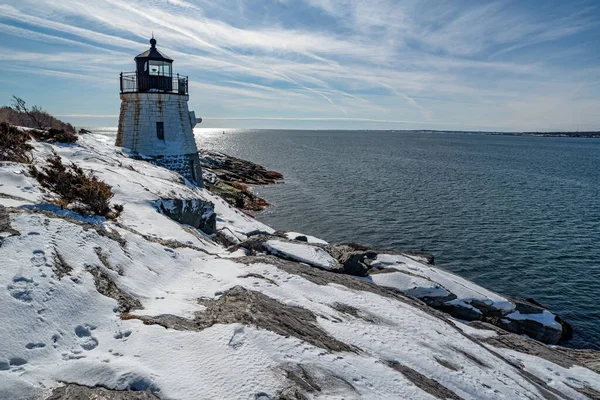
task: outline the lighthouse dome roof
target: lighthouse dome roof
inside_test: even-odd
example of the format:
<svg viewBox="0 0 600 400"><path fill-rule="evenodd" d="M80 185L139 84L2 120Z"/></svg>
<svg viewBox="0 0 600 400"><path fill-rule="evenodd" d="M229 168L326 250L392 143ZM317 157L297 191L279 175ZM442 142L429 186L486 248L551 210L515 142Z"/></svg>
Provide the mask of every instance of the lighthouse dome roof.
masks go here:
<svg viewBox="0 0 600 400"><path fill-rule="evenodd" d="M145 58L155 60L161 60L169 62L172 62L173 60L165 54L156 48L157 41L153 37L150 41L151 47L144 52L136 56L135 59Z"/></svg>

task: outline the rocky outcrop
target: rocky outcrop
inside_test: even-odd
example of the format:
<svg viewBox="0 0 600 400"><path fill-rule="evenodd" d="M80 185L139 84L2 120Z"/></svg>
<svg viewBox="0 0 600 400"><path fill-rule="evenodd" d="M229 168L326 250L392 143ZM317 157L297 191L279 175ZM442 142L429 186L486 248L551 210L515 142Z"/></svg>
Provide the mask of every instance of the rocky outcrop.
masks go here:
<svg viewBox="0 0 600 400"><path fill-rule="evenodd" d="M255 195L247 185L262 185L273 184L283 179L283 175L277 172L268 170L257 164L217 152L211 151L201 151L199 154L200 163L204 171L203 175L205 187L215 194L221 197L230 204L240 209L250 211L260 211L270 204L265 200Z"/></svg>
<svg viewBox="0 0 600 400"><path fill-rule="evenodd" d="M354 244L348 244L344 245L331 245L326 248L329 253L338 260L343 267L343 272L347 274L358 276L367 276L370 269L370 261L375 259L377 255L376 252Z"/></svg>
<svg viewBox="0 0 600 400"><path fill-rule="evenodd" d="M411 368L402 364L396 360L391 361L387 360L384 363L395 370L401 373L415 385L436 398L442 399L461 400L461 397L438 382L423 375Z"/></svg>
<svg viewBox="0 0 600 400"><path fill-rule="evenodd" d="M501 296L432 264L432 258L422 253L403 253L391 251L374 250L358 244L326 245L305 240L306 236L299 234L291 235L295 239L287 239L291 236L276 232L276 235L257 235L238 245L249 250L251 255L267 254L286 260L299 262L328 271L366 278L377 285L397 291L420 300L429 306L462 320L489 322L509 332L526 335L543 343L554 344L567 341L572 336L572 329L568 324L535 301L512 298Z"/></svg>
<svg viewBox="0 0 600 400"><path fill-rule="evenodd" d="M249 290L241 286L236 286L221 295L218 299L199 299L199 303L207 307L205 311L197 312L194 319L185 319L177 316L163 315L157 317L128 315L127 318L138 318L148 325L157 324L169 329L199 331L209 328L216 324L231 324L238 323L271 331L286 337L292 336L318 347L331 351L355 351L356 349L334 338L322 329L317 322L317 316L312 312L303 308L284 304L260 292ZM234 338L232 338L230 345L235 347Z"/></svg>
<svg viewBox="0 0 600 400"><path fill-rule="evenodd" d="M253 236L235 247L241 247L250 251L250 254L267 254L274 255L282 259L304 263L314 267L337 272L343 272L343 268L339 262L322 246L310 244L304 241L290 240L279 236L262 234Z"/></svg>
<svg viewBox="0 0 600 400"><path fill-rule="evenodd" d="M525 300L512 297L511 300L515 305L515 311L498 319L497 325L507 331L520 334L524 334L535 339L545 343L555 344L561 342L565 342L572 338L572 327L558 316L554 314L544 307L530 299Z"/></svg>
<svg viewBox="0 0 600 400"><path fill-rule="evenodd" d="M99 268L91 266L87 266L87 271L94 277L94 281L97 291L103 295L117 300L118 306L112 311L122 313L126 313L132 310L138 309L142 309L142 305L139 300L135 298L123 290L112 280L110 276Z"/></svg>
<svg viewBox="0 0 600 400"><path fill-rule="evenodd" d="M142 391L122 390L113 390L102 387L89 387L72 383L68 383L63 386L58 387L53 390L52 393L46 400L126 400L148 400L159 399L155 395L149 392Z"/></svg>
<svg viewBox="0 0 600 400"><path fill-rule="evenodd" d="M272 184L283 179L283 175L277 172L266 170L263 166L244 160L226 155L222 153L212 151L202 150L199 154L202 167L209 170L219 178L225 181L235 181L255 185L259 185Z"/></svg>
<svg viewBox="0 0 600 400"><path fill-rule="evenodd" d="M567 368L577 365L595 370L600 370L600 352L595 350L587 349L574 349L558 346L548 346L536 340L531 339L525 336L507 332L500 328L491 324L479 321L475 321L467 324L473 328L495 332L495 335L478 339L484 343L489 344L495 347L512 350L542 358L560 366Z"/></svg>
<svg viewBox="0 0 600 400"><path fill-rule="evenodd" d="M157 207L163 214L180 223L199 229L208 235L216 233L216 214L214 210L214 204L208 201L201 199L183 199L172 198L168 199L162 199L157 202Z"/></svg>

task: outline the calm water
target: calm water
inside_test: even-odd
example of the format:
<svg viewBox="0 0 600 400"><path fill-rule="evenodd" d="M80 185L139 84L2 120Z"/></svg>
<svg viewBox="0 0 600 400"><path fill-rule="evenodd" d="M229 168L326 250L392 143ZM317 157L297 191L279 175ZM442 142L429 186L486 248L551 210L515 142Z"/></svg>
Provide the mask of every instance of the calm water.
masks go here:
<svg viewBox="0 0 600 400"><path fill-rule="evenodd" d="M370 131L315 131L227 130L195 129L199 146L253 161L285 174L285 184L256 188L257 192L274 205L257 217L274 228L300 231L334 242L355 241L379 248L422 249L434 254L437 263L484 286L504 294L534 298L561 315L575 327L575 337L571 345L577 347L600 347L600 140L588 139L516 137L473 134L414 133Z"/></svg>

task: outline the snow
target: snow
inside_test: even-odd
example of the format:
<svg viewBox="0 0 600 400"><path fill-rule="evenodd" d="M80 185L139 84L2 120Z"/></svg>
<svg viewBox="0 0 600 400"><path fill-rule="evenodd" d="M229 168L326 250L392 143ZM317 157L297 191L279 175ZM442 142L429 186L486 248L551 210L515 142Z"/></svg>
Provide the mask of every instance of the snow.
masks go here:
<svg viewBox="0 0 600 400"><path fill-rule="evenodd" d="M502 354L514 363L521 366L524 370L539 378L551 387L556 389L570 398L576 400L585 400L590 399L574 389L587 387L600 392L600 384L599 375L589 369L578 366L573 366L569 368L563 367L544 359L512 350L503 348L496 348L489 345L484 345L487 347Z"/></svg>
<svg viewBox="0 0 600 400"><path fill-rule="evenodd" d="M26 176L27 167L21 164L5 162L0 162L0 192L3 196L0 196L0 203L9 206L17 206L25 204L37 203L42 201L42 194L34 180Z"/></svg>
<svg viewBox="0 0 600 400"><path fill-rule="evenodd" d="M530 320L535 321L543 325L552 327L556 329L562 329L561 324L555 320L555 315L547 310L543 310L543 312L539 313L523 314L518 311L515 311L505 316L506 318L514 320Z"/></svg>
<svg viewBox="0 0 600 400"><path fill-rule="evenodd" d="M371 274L368 278L374 283L381 286L395 288L405 293L405 294L419 298L428 297L445 297L451 294L442 287L434 282L420 277L399 272L388 272L386 273Z"/></svg>
<svg viewBox="0 0 600 400"><path fill-rule="evenodd" d="M485 339L495 337L499 335L493 330L481 329L472 327L454 318L451 318L450 321L458 328L464 333L474 338L479 339Z"/></svg>
<svg viewBox="0 0 600 400"><path fill-rule="evenodd" d="M428 264L416 260L408 255L386 254L378 254L377 258L371 265L375 268L382 267L395 269L404 273L415 275L428 281L433 282L444 288L449 292L457 296L457 299L464 303L470 303L475 300L481 302L502 312L510 312L515 309L515 305L505 298L461 277Z"/></svg>
<svg viewBox="0 0 600 400"><path fill-rule="evenodd" d="M277 392L291 384L281 366L300 363L322 377L330 376L314 398L435 399L382 361L396 361L438 382L464 399L543 399L540 390L507 361L461 333L483 334L459 322L450 323L400 300L335 284L319 285L266 262L247 265L236 259L247 254L241 249L231 253L198 231L181 225L158 212L153 204L162 198L202 199L212 201L219 218L217 226L221 232L242 241L252 232L274 232L271 228L227 205L223 200L205 191L182 183L178 175L142 161L133 160L111 144L111 138L90 134L81 136L79 145L59 146L35 143L37 163L53 150L98 175L114 188L116 202L126 206L119 220L90 219L43 202L37 182L25 176L26 166L9 163L0 164L0 204L13 208L10 213L11 227L22 234L3 238L0 252L0 398L45 398L61 381L119 389L151 390L164 399L230 398L234 399L277 398ZM198 298L216 299L236 284L264 294L284 304L304 308L316 315L318 325L326 334L359 349L355 352L335 352L316 347L293 336L285 337L264 329L238 324L217 324L201 331L178 331L155 325L146 325L136 319L123 319L114 311L118 302L97 292L90 270L98 269L111 278L119 288L139 300L143 308L130 313L137 316L156 316L167 314L189 319L204 309ZM461 287L463 299L487 299L501 308L503 298L451 274L425 265L409 257L380 255L375 262L399 270L370 276L375 283L442 296ZM529 370L572 398L582 398L567 385L587 385L600 390L600 376L582 368L562 369L539 358L502 350L504 355L517 358ZM274 239L266 242L271 250L304 263L327 269L338 264L320 246ZM336 303L356 308L360 318L335 310ZM61 278L55 270L58 257L72 270ZM457 370L446 368L439 360L457 366ZM167 246L167 241L177 241L177 246Z"/></svg>
<svg viewBox="0 0 600 400"><path fill-rule="evenodd" d="M274 239L265 242L265 246L273 253L282 255L293 260L306 263L310 265L329 270L338 266L337 262L331 255L321 248L316 246L306 244L286 242Z"/></svg>
<svg viewBox="0 0 600 400"><path fill-rule="evenodd" d="M311 244L326 245L330 244L329 243L323 240L316 237L296 232L290 231L289 232L285 232L285 235L288 239L293 240L300 236L303 236L307 238L307 242Z"/></svg>

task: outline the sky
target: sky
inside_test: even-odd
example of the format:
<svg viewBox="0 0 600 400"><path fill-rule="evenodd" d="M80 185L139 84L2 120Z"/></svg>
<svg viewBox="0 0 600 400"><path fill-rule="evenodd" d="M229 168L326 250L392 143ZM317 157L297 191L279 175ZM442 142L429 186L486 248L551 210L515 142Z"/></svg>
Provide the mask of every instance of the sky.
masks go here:
<svg viewBox="0 0 600 400"><path fill-rule="evenodd" d="M204 119L200 127L322 129L406 129L524 131L600 130L600 0L526 0L506 1L462 0L126 0L0 0L0 45L2 69L0 76L0 104L9 105L14 94L80 127L117 126L120 103L119 92L119 73L135 70L133 57L147 49L153 33L159 49L174 59L174 72L190 76L190 109Z"/></svg>

